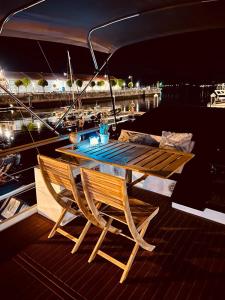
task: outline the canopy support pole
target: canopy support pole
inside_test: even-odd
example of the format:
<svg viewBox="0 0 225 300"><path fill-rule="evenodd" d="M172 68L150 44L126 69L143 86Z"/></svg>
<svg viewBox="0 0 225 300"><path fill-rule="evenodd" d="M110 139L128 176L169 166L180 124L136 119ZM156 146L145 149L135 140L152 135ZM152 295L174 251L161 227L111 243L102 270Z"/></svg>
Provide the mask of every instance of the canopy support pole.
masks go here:
<svg viewBox="0 0 225 300"><path fill-rule="evenodd" d="M117 124L116 117L115 102L115 96L113 94L112 86L110 76L108 65L107 63L107 75L110 89L110 93L112 102L113 111L114 119L114 123Z"/></svg>
<svg viewBox="0 0 225 300"><path fill-rule="evenodd" d="M88 36L88 44L91 54L92 58L95 68L96 73L94 78L92 78L90 82L98 75L103 68L103 66L99 69L96 57L94 51L91 39L91 36L94 31L107 27L116 23L120 22L133 18L137 17L141 14L139 13L138 13L131 15L127 16L114 20L93 28L89 31ZM107 59L106 61L107 71L107 75L110 89L110 93L111 97L113 110L114 119L115 125L116 123L116 118L115 101L115 97L113 94L109 71L108 66L108 62L111 57L114 53L115 52L111 52L111 53Z"/></svg>
<svg viewBox="0 0 225 300"><path fill-rule="evenodd" d="M31 1L27 4L14 10L13 10L8 14L1 20L0 21L0 36L2 32L5 24L9 21L11 17L12 17L18 13L28 9L41 3L47 1L45 0L37 0L39 1L35 0L37 1Z"/></svg>
<svg viewBox="0 0 225 300"><path fill-rule="evenodd" d="M88 44L92 57L96 72L97 70L98 72L98 65L94 51L91 39L91 36L93 32L103 28L107 27L116 23L118 23L126 20L140 16L140 13L135 13L137 14L134 14L127 16L114 20L111 21L103 24L99 26L93 28L89 31L88 36Z"/></svg>

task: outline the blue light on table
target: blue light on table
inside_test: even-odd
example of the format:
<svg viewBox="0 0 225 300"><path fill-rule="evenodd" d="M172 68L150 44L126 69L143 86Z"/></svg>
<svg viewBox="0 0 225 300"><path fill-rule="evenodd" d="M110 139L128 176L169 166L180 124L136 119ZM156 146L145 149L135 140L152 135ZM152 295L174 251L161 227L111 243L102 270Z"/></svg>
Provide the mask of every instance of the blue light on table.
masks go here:
<svg viewBox="0 0 225 300"><path fill-rule="evenodd" d="M90 147L93 147L98 145L99 143L99 136L95 135L96 136L91 136L89 137L89 141Z"/></svg>

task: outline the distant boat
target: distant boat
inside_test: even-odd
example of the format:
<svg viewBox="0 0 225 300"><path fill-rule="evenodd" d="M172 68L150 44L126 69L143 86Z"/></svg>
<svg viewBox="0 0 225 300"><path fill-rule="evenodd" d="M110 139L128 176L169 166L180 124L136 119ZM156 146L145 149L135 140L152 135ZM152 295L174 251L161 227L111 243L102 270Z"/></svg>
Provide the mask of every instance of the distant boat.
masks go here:
<svg viewBox="0 0 225 300"><path fill-rule="evenodd" d="M111 107L102 107L98 105L93 108L85 109L71 109L69 113L67 115L65 119L65 121L70 121L77 120L83 117L84 121L90 121L94 118L99 114L105 115L103 116L109 118L107 117L113 116L114 113ZM53 124L57 123L59 119L63 116L67 107L65 107L60 109L53 112L51 116L47 118L48 122L52 124ZM120 114L122 110L121 106L116 106L116 115Z"/></svg>
<svg viewBox="0 0 225 300"><path fill-rule="evenodd" d="M209 104L208 102L208 106L211 107L221 108L225 108L225 89L216 89L212 95L211 93L211 100Z"/></svg>

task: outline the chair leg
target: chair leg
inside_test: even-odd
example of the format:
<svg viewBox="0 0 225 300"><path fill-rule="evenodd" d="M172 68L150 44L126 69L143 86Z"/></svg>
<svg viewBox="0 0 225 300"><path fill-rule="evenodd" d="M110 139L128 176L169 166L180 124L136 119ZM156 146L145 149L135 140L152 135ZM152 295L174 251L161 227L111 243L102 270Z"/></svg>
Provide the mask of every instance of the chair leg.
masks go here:
<svg viewBox="0 0 225 300"><path fill-rule="evenodd" d="M73 254L77 251L85 236L91 225L91 222L89 221L88 220L80 235L77 242L76 243L71 252Z"/></svg>
<svg viewBox="0 0 225 300"><path fill-rule="evenodd" d="M48 236L48 238L52 238L54 235L56 231L64 217L67 211L67 208L64 208L62 211L62 212L58 220L55 224Z"/></svg>
<svg viewBox="0 0 225 300"><path fill-rule="evenodd" d="M135 258L138 250L140 246L139 245L138 243L135 243L135 246L134 246L127 263L120 280L120 283L123 283L127 277L132 265ZM143 237L148 227L149 223L149 222L144 226L143 227L140 233L140 236Z"/></svg>
<svg viewBox="0 0 225 300"><path fill-rule="evenodd" d="M89 263L93 261L96 256L97 253L99 249L100 248L103 241L112 222L113 220L114 219L110 218L103 230L98 240L94 249L91 254L91 256L90 256L88 261Z"/></svg>

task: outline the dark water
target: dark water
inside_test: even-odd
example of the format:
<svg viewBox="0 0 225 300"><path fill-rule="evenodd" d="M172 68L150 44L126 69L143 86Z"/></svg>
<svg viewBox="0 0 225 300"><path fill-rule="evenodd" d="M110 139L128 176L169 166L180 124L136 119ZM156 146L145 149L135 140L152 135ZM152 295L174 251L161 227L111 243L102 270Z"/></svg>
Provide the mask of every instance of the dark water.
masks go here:
<svg viewBox="0 0 225 300"><path fill-rule="evenodd" d="M210 100L210 95L216 87L216 85L207 85L191 84L184 83L186 84L180 84L166 85L162 88L162 92L160 101L164 104L189 104L197 106L207 106L207 104ZM0 149L7 147L11 147L38 140L49 137L56 136L49 129L43 128L40 130L31 130L29 133L24 125L23 131L19 131L13 132L13 137L6 138L2 135L0 129ZM116 106L120 106L123 111L128 111L133 100L135 111L145 112L154 108L154 101L153 97L149 97L143 98L143 96L139 96L138 98L131 100L132 99L124 100L116 100ZM28 112L21 110L11 110L9 111L0 112L0 121L21 121L25 118L29 118L32 123L32 119ZM38 114L42 118L46 118L52 115L53 111L61 108L57 107L51 108L47 107L40 109L34 109L34 112ZM90 104L84 101L81 108L87 109L92 108L96 105L103 107L108 107L112 108L112 101L101 101ZM83 129L84 129L97 125L95 124L89 124L86 122ZM66 133L67 131L61 128L59 129L60 133Z"/></svg>
<svg viewBox="0 0 225 300"><path fill-rule="evenodd" d="M146 97L146 99L140 98L135 99L131 100L116 100L116 105L121 106L123 111L125 109L127 112L132 101L134 102L135 106L135 111L138 107L139 111L145 111L149 110L152 106L153 97ZM21 120L23 118L27 118L31 117L29 113L23 109L19 110L13 110L1 111L1 106L0 108L0 121L2 121ZM43 118L51 115L56 110L61 108L59 105L58 107L48 108L37 109L33 109L33 111L41 117ZM112 107L112 102L110 101L96 101L95 103L91 104L82 104L82 108L87 109L92 108L96 105L98 105L102 107Z"/></svg>
<svg viewBox="0 0 225 300"><path fill-rule="evenodd" d="M10 130L10 136L6 137L4 133L5 129L2 130L3 132L0 131L0 149L2 149L16 146L37 141L42 139L56 136L56 134L51 132L49 129L42 127L38 129L32 128L27 129L27 126L22 126L22 130ZM7 111L0 111L0 122L10 122L14 124L19 124L20 128L23 123L32 123L33 119L29 113L24 110L11 110ZM134 103L134 107L135 111L139 112L145 112L148 110L153 108L153 98L146 97L146 99L141 98L130 100L124 100L116 101L116 106L120 106L122 110L129 111L132 102ZM52 115L53 111L57 111L60 107L56 108L36 109L33 111L37 114L42 118L46 118ZM107 107L112 108L112 104L110 100L105 102L101 101L102 102L97 102L91 105L89 104L83 104L81 108L87 109L92 108L96 105L99 105L101 107ZM89 128L95 126L95 123L85 122L83 129ZM68 131L62 128L58 130L63 134Z"/></svg>
<svg viewBox="0 0 225 300"><path fill-rule="evenodd" d="M175 104L185 104L197 106L207 106L207 103L210 102L210 95L213 93L217 86L216 84L212 85L213 84L207 85L190 84L184 83L186 84L177 84L164 86L162 90L162 103Z"/></svg>

